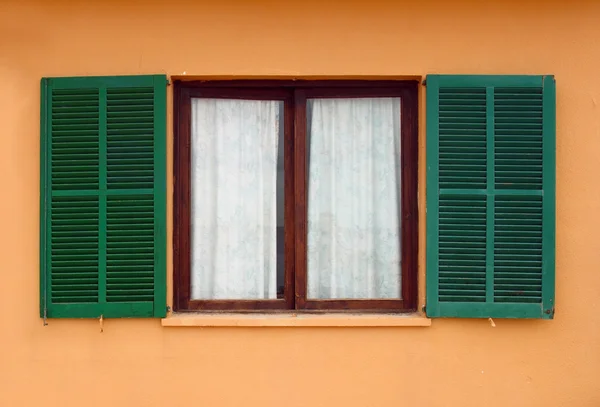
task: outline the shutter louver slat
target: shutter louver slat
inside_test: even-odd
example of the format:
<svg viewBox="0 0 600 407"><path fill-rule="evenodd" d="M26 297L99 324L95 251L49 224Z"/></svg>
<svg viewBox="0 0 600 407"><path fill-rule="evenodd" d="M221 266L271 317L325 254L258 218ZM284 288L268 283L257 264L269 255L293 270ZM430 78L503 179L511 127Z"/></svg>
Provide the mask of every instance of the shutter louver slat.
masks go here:
<svg viewBox="0 0 600 407"><path fill-rule="evenodd" d="M154 123L154 95L153 88L117 89L108 88L107 93L107 183L108 189L152 188L154 183L154 139L153 135Z"/></svg>
<svg viewBox="0 0 600 407"><path fill-rule="evenodd" d="M495 189L542 189L542 142L543 138L542 107L542 87L539 88L495 88L494 93L494 104L495 122L494 133L495 165ZM514 113L518 113L520 118L527 114L527 121L515 119Z"/></svg>
<svg viewBox="0 0 600 407"><path fill-rule="evenodd" d="M542 277L542 200L540 196L529 197L495 196L495 219L494 232L495 236L494 253L494 302L531 303L541 303Z"/></svg>
<svg viewBox="0 0 600 407"><path fill-rule="evenodd" d="M136 301L153 301L154 295L154 204L153 195L141 195L140 189L152 189L154 184L154 88L107 88L107 187L110 195L110 190L128 190L129 196L108 196L107 208L107 302ZM134 239L137 243L134 247L126 243Z"/></svg>
<svg viewBox="0 0 600 407"><path fill-rule="evenodd" d="M554 318L554 284L555 104L554 81L552 77L530 76L459 76L430 75L427 82L427 315L438 317Z"/></svg>
<svg viewBox="0 0 600 407"><path fill-rule="evenodd" d="M495 200L494 225L494 302L525 303L542 303L542 196L508 196L496 195ZM542 87L537 88L494 88L494 101L495 125L494 131L495 168L495 188L499 190L507 189L538 190L542 189L543 172L543 114Z"/></svg>
<svg viewBox="0 0 600 407"><path fill-rule="evenodd" d="M64 78L42 78L41 147L41 199L40 204L41 226L40 240L41 288L40 314L44 317L88 318L107 317L163 317L166 313L166 159L166 77L162 75L142 76Z"/></svg>
<svg viewBox="0 0 600 407"><path fill-rule="evenodd" d="M446 197L440 198L439 207L440 220L439 229L439 301L485 302L486 296L486 203L484 196L461 196L459 197Z"/></svg>
<svg viewBox="0 0 600 407"><path fill-rule="evenodd" d="M66 90L55 90L52 94L52 110L50 114L52 138L51 146L51 184L52 190L75 190L92 189L97 190L99 186L99 94L98 89L68 89Z"/></svg>
<svg viewBox="0 0 600 407"><path fill-rule="evenodd" d="M154 204L152 196L109 196L107 203L107 302L133 301L153 301L154 293ZM130 243L135 240L135 244Z"/></svg>
<svg viewBox="0 0 600 407"><path fill-rule="evenodd" d="M99 258L98 249L99 214L98 197L85 197L77 196L84 190L97 190L99 186L99 96L98 89L57 89L52 92L52 109L50 113L51 132L52 136L51 145L50 181L52 190L66 192L70 197L52 197L50 205L51 232L50 251L51 258L50 267L52 276L49 295L52 302L57 304L94 303L98 301Z"/></svg>
<svg viewBox="0 0 600 407"><path fill-rule="evenodd" d="M439 144L440 188L486 188L486 115L485 107L486 97L485 90L462 88L448 88L439 93Z"/></svg>
<svg viewBox="0 0 600 407"><path fill-rule="evenodd" d="M75 303L93 303L98 301L98 197L92 197L68 198L59 197L52 199L51 262L52 275L51 288L51 302L64 304Z"/></svg>

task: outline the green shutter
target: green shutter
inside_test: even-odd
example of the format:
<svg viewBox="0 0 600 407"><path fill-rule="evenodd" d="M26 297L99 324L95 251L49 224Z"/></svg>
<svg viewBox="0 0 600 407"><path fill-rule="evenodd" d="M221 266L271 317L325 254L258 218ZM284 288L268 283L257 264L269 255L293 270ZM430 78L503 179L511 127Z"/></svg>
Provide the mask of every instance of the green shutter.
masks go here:
<svg viewBox="0 0 600 407"><path fill-rule="evenodd" d="M427 216L427 254L426 261L427 296L426 313L431 317L554 318L555 234L555 82L553 76L467 76L429 75L427 79Z"/></svg>
<svg viewBox="0 0 600 407"><path fill-rule="evenodd" d="M166 313L166 78L162 75L148 76L44 78L41 83L41 184L40 223L41 315L48 318L147 317L163 317Z"/></svg>

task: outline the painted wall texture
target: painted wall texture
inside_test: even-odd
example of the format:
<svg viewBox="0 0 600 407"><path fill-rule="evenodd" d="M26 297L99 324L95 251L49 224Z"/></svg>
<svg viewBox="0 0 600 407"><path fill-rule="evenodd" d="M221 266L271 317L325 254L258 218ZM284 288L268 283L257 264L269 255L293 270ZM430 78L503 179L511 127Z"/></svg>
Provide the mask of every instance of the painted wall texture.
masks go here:
<svg viewBox="0 0 600 407"><path fill-rule="evenodd" d="M328 1L169 1L51 1L3 0L0 4L0 346L0 406L281 406L478 406L600 406L600 45L600 2L512 0L494 1ZM434 320L430 328L166 328L157 320L107 320L102 334L97 320L53 320L44 328L38 314L39 288L39 81L44 76L140 74L164 72L168 75L294 77L423 76L429 73L555 74L557 82L557 308L555 321L497 321L494 329L486 320ZM424 286L424 114L422 110L420 137L420 256L421 294ZM169 124L169 145L173 135Z"/></svg>

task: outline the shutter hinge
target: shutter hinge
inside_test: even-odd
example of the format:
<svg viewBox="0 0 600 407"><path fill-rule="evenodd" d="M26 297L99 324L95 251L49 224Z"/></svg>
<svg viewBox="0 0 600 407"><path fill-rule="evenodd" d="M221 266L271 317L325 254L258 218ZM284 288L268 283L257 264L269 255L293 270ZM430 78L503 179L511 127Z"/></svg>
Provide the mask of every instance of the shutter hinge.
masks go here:
<svg viewBox="0 0 600 407"><path fill-rule="evenodd" d="M170 86L171 84L170 80L168 78L166 81L166 86Z"/></svg>
<svg viewBox="0 0 600 407"><path fill-rule="evenodd" d="M422 308L422 312L425 313L426 313L426 306L425 304Z"/></svg>
<svg viewBox="0 0 600 407"><path fill-rule="evenodd" d="M550 315L554 315L555 311L555 308L553 307L549 309L547 309L543 312L546 312L544 313Z"/></svg>
<svg viewBox="0 0 600 407"><path fill-rule="evenodd" d="M166 308L166 312L171 312L171 307L167 305Z"/></svg>
<svg viewBox="0 0 600 407"><path fill-rule="evenodd" d="M425 86L427 85L427 81L425 78L422 82L422 85Z"/></svg>

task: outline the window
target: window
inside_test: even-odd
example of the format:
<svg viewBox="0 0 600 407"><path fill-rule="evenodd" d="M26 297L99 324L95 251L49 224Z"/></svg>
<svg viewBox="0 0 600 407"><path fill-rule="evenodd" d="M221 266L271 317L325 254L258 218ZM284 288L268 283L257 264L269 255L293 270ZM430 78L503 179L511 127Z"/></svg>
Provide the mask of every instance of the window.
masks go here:
<svg viewBox="0 0 600 407"><path fill-rule="evenodd" d="M417 235L417 81L210 81L175 83L174 305L176 310L345 310L400 311L416 309Z"/></svg>
<svg viewBox="0 0 600 407"><path fill-rule="evenodd" d="M417 306L417 81L212 81L204 82L174 82L174 308L179 311L196 310L410 311ZM492 318L553 318L555 310L555 250L556 94L554 76L429 75L426 86L427 129L426 140L426 312L429 317ZM40 214L40 315L45 318L160 317L166 316L167 110L166 75L41 78Z"/></svg>

